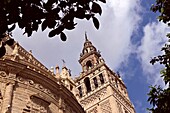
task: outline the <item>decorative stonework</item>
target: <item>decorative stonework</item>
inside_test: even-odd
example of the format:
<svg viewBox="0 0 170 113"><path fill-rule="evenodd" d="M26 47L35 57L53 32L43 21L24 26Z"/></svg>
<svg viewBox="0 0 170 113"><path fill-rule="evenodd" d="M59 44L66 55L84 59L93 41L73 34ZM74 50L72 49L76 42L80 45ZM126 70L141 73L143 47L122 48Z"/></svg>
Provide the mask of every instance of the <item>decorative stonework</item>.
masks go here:
<svg viewBox="0 0 170 113"><path fill-rule="evenodd" d="M123 113L122 107L120 103L119 102L115 102L117 103L117 106L119 113Z"/></svg>
<svg viewBox="0 0 170 113"><path fill-rule="evenodd" d="M96 100L98 100L102 98L102 96L103 98L105 94L106 96L107 90L108 89L104 88L92 94L86 98L80 101L80 103L84 106L88 106L86 105L90 104Z"/></svg>
<svg viewBox="0 0 170 113"><path fill-rule="evenodd" d="M58 95L57 94L53 94L51 91L40 84L37 83L30 79L26 79L21 77L17 77L17 81L26 85L30 85L28 86L33 87L38 90L39 90L48 95L57 101L59 100Z"/></svg>
<svg viewBox="0 0 170 113"><path fill-rule="evenodd" d="M111 105L110 104L109 100L107 100L103 102L100 104L100 106L102 113L112 113Z"/></svg>
<svg viewBox="0 0 170 113"><path fill-rule="evenodd" d="M46 101L40 98L35 96L31 96L30 99L31 100L27 102L26 106L23 110L22 113L51 113L51 110L49 108L50 103L49 103Z"/></svg>
<svg viewBox="0 0 170 113"><path fill-rule="evenodd" d="M16 84L11 83L7 83L6 85L4 94L3 99L1 112L4 113L11 113L12 97L13 97L13 86Z"/></svg>
<svg viewBox="0 0 170 113"><path fill-rule="evenodd" d="M132 108L132 104L131 103L127 98L122 95L120 91L115 88L115 93L113 93L114 97L118 100L121 101L121 105L122 104L128 108ZM113 85L110 86L115 87Z"/></svg>
<svg viewBox="0 0 170 113"><path fill-rule="evenodd" d="M0 77L4 78L8 78L9 79L15 80L16 76L16 74L9 73L8 75L5 71L0 71Z"/></svg>
<svg viewBox="0 0 170 113"><path fill-rule="evenodd" d="M7 77L7 75L5 71L0 71L0 77Z"/></svg>
<svg viewBox="0 0 170 113"><path fill-rule="evenodd" d="M21 59L30 63L46 71L48 71L48 69L36 59L33 57L31 53L26 51L23 47L19 46L18 47L18 51L21 56Z"/></svg>
<svg viewBox="0 0 170 113"><path fill-rule="evenodd" d="M92 108L92 109L87 112L89 113L98 113L97 107L96 107Z"/></svg>

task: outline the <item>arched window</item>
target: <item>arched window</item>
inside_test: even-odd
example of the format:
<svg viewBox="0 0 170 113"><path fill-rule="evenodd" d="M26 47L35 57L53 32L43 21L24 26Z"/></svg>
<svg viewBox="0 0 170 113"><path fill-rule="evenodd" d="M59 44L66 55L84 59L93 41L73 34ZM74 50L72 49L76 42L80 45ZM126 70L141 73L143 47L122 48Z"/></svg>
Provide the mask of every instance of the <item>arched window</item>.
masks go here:
<svg viewBox="0 0 170 113"><path fill-rule="evenodd" d="M91 90L91 87L89 78L88 77L84 79L84 81L86 88L88 94Z"/></svg>
<svg viewBox="0 0 170 113"><path fill-rule="evenodd" d="M70 86L70 90L72 91L73 90L73 86L71 84Z"/></svg>
<svg viewBox="0 0 170 113"><path fill-rule="evenodd" d="M86 62L86 65L88 69L92 67L92 64L90 60Z"/></svg>
<svg viewBox="0 0 170 113"><path fill-rule="evenodd" d="M93 79L95 87L96 89L98 86L97 78L95 76Z"/></svg>
<svg viewBox="0 0 170 113"><path fill-rule="evenodd" d="M102 72L100 75L99 74L101 84L104 84L104 80Z"/></svg>
<svg viewBox="0 0 170 113"><path fill-rule="evenodd" d="M82 97L83 93L82 95L82 90L81 86L79 87L78 88L79 92L79 96Z"/></svg>
<svg viewBox="0 0 170 113"><path fill-rule="evenodd" d="M118 82L116 78L115 83L115 84L118 89Z"/></svg>

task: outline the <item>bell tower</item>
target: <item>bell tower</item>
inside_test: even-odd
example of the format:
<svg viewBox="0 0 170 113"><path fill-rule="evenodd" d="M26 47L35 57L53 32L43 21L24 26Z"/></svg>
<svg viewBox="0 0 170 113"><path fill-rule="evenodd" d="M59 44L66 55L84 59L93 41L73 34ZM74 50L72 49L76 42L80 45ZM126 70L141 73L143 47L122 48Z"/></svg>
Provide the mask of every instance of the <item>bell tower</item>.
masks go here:
<svg viewBox="0 0 170 113"><path fill-rule="evenodd" d="M135 113L134 107L133 106L128 96L127 89L123 81L118 74L114 73L106 64L100 53L94 46L91 41L88 40L86 33L85 35L85 40L82 52L80 56L79 62L82 68L82 72L81 72L79 77L75 79L76 87L78 90L78 94L77 98L79 102L87 113Z"/></svg>
<svg viewBox="0 0 170 113"><path fill-rule="evenodd" d="M99 51L97 51L97 50L93 45L91 42L92 41L89 41L86 34L85 35L85 41L83 49L81 54L80 55L79 63L81 64L83 72L85 72L89 71L99 63L99 60L101 56Z"/></svg>

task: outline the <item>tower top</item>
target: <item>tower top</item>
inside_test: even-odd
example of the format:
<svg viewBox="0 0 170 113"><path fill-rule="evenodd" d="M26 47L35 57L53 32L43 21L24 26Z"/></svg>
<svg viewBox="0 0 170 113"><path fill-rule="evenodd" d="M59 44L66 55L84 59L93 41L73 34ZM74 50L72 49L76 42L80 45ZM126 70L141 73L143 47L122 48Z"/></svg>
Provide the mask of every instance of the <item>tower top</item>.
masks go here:
<svg viewBox="0 0 170 113"><path fill-rule="evenodd" d="M80 55L80 60L79 61L80 63L89 56L93 54L94 54L98 57L102 56L100 54L94 46L91 41L89 41L88 37L87 39L87 34L85 31L85 40L83 49L81 54Z"/></svg>

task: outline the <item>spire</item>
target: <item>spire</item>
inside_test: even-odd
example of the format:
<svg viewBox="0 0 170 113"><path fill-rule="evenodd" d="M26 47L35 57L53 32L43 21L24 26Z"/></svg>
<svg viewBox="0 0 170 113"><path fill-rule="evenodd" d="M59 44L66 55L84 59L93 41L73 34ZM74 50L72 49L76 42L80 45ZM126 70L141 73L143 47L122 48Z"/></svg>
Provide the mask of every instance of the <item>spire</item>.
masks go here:
<svg viewBox="0 0 170 113"><path fill-rule="evenodd" d="M85 41L88 41L87 34L86 30L85 33Z"/></svg>

